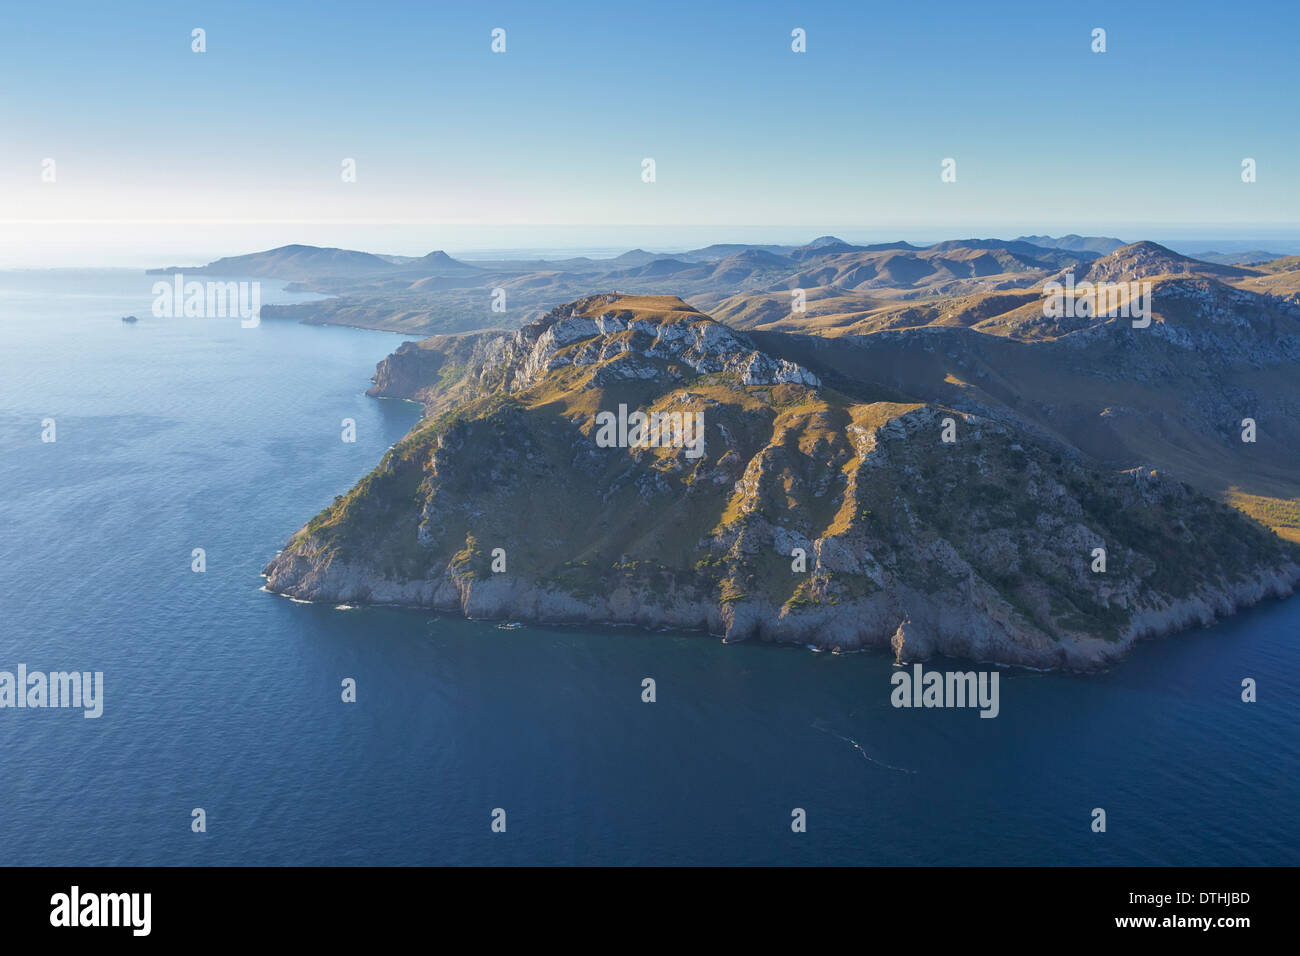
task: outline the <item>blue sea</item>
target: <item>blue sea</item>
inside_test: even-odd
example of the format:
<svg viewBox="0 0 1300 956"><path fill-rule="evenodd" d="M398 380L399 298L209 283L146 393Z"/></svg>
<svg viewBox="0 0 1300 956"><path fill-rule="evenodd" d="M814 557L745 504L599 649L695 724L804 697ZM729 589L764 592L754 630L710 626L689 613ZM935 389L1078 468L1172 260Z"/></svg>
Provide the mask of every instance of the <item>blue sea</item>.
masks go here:
<svg viewBox="0 0 1300 956"><path fill-rule="evenodd" d="M151 277L129 272L0 272L0 670L102 671L103 716L88 720L76 709L0 709L0 864L1300 864L1300 600L1269 603L1218 625L1140 646L1124 664L1098 677L1003 671L998 718L980 719L976 710L894 709L889 703L891 660L882 654L832 655L791 648L725 644L704 634L528 627L515 630L407 609L346 609L298 603L261 591L260 570L299 526L365 474L418 418L414 405L365 397L375 363L403 341L393 334L269 321L245 330L237 319L153 318ZM303 300L263 281L263 303ZM1258 682L1258 702L1241 702L1244 677ZM1091 832L1093 807L1107 811L1106 833ZM340 441L342 419L356 420L356 443ZM642 678L656 680L657 701L642 703ZM357 702L341 701L343 679L356 680ZM807 832L791 832L793 809L806 811ZM57 441L41 442L43 419L55 420ZM493 809L506 810L506 832L492 832ZM207 832L192 832L193 809L204 809ZM193 549L205 549L206 571L191 571Z"/></svg>

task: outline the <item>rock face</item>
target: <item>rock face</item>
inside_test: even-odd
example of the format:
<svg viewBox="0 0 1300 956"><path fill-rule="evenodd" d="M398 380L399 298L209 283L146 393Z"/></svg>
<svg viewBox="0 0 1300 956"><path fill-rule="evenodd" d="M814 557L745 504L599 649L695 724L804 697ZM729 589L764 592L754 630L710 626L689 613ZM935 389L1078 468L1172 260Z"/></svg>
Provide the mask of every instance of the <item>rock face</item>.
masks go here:
<svg viewBox="0 0 1300 956"><path fill-rule="evenodd" d="M412 342L404 342L396 351L379 363L373 380L374 384L366 393L375 397L404 398L414 398L431 383L436 382L440 371L447 361L446 353Z"/></svg>
<svg viewBox="0 0 1300 956"><path fill-rule="evenodd" d="M549 373L568 366L597 368L604 382L623 378L653 381L661 375L664 363L684 367L685 374L730 373L747 385L772 385L790 383L818 386L817 377L798 365L760 353L747 337L716 322L675 298L597 295L561 308L511 335L485 342L479 379L510 392L520 392L541 383Z"/></svg>
<svg viewBox="0 0 1300 956"><path fill-rule="evenodd" d="M357 486L301 529L265 570L269 590L312 601L403 604L540 622L611 622L708 630L731 641L758 640L846 649L878 647L911 661L937 654L1026 666L1093 670L1120 658L1135 640L1197 624L1271 596L1289 595L1300 579L1297 550L1230 508L1149 467L1112 471L1038 430L936 403L857 399L830 387L807 365L773 353L674 298L611 295L583 298L514 333L485 333L408 343L379 365L372 394L420 399L427 417ZM626 441L610 448L598 441L597 415L621 406L668 418L700 415L706 432L703 454L693 458L680 443Z"/></svg>

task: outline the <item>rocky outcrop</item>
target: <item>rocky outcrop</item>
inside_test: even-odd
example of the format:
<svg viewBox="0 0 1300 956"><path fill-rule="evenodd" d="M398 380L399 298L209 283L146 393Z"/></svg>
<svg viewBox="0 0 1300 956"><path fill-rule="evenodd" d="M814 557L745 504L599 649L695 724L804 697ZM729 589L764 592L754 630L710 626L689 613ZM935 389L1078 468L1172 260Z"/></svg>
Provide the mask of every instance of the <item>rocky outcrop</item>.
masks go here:
<svg viewBox="0 0 1300 956"><path fill-rule="evenodd" d="M817 376L796 364L764 354L747 338L678 301L666 315L616 307L618 296L592 296L556 310L511 335L502 337L488 349L481 375L485 380L495 379L508 391L523 391L541 382L549 373L564 367L600 366L606 382L619 378L652 380L660 376L663 362L677 364L696 374L736 374L746 386L791 383L818 386Z"/></svg>
<svg viewBox="0 0 1300 956"><path fill-rule="evenodd" d="M416 342L404 342L397 350L378 363L371 388L367 390L367 396L406 399L417 399L422 391L438 380L439 373L448 360L446 354L436 349L422 347Z"/></svg>

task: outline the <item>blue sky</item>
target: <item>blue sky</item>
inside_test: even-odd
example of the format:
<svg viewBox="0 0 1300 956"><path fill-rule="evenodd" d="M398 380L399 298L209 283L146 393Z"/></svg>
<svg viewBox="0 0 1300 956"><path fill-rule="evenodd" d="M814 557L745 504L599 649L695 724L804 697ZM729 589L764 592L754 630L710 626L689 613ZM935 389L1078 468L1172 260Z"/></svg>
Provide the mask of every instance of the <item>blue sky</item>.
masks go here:
<svg viewBox="0 0 1300 956"><path fill-rule="evenodd" d="M1300 152L1293 45L1300 16L1294 3L849 3L167 3L6 5L0 32L0 254L42 243L96 242L156 254L202 229L215 245L277 240L342 242L355 233L423 250L438 244L423 223L509 246L520 231L505 224L629 227L735 226L942 236L1036 231L1295 234L1300 217ZM507 30L507 53L490 53L492 28ZM1090 52L1092 28L1107 29L1107 53ZM939 181L944 157L957 159L957 183ZM1241 183L1242 158L1257 160L1258 182ZM189 49L193 27L207 30L207 53ZM795 26L807 31L807 53L789 49ZM357 160L357 182L340 181L345 156ZM57 182L41 183L41 161L55 159ZM640 181L645 156L656 159L656 183Z"/></svg>

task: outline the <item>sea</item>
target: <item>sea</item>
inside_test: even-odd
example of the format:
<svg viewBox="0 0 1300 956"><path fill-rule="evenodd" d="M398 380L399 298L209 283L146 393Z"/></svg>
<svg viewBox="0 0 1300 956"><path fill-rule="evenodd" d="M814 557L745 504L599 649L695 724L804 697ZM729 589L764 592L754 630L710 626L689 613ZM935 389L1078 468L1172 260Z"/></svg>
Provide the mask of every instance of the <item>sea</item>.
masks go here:
<svg viewBox="0 0 1300 956"><path fill-rule="evenodd" d="M389 333L265 320L248 329L236 318L154 318L153 278L137 270L0 272L0 670L102 672L102 716L87 719L82 708L0 708L0 865L591 864L715 865L1300 864L1300 599L1268 603L1211 626L1141 645L1112 671L1092 676L1001 670L998 717L981 718L977 709L891 707L891 657L723 642L706 634L586 627L517 627L416 610L303 604L264 591L260 571L296 529L367 473L419 418L415 405L365 396L376 363L403 341ZM263 279L262 303L310 300ZM965 661L927 661L927 668L967 669ZM645 679L654 680L655 701L642 700ZM573 500L575 516L600 503ZM340 440L349 418L357 440Z"/></svg>

